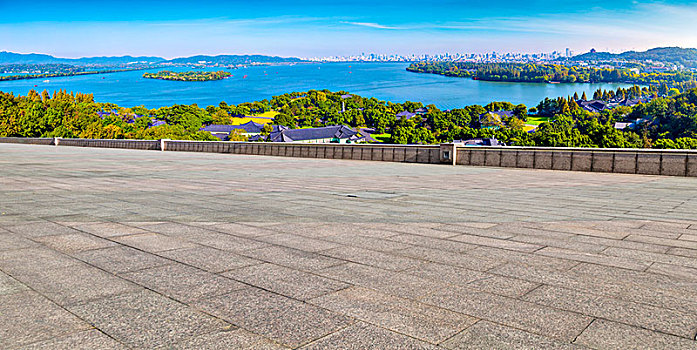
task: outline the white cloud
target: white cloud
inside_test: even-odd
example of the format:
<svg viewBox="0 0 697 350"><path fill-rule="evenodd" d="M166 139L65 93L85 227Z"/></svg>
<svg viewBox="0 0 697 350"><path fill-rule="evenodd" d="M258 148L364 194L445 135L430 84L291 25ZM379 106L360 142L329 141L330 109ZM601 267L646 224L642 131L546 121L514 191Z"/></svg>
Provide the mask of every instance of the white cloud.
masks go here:
<svg viewBox="0 0 697 350"><path fill-rule="evenodd" d="M371 28L380 29L394 30L398 30L407 29L405 28L393 26L382 25L378 23L366 22L352 22L342 21L341 23L354 25L357 26L367 27Z"/></svg>

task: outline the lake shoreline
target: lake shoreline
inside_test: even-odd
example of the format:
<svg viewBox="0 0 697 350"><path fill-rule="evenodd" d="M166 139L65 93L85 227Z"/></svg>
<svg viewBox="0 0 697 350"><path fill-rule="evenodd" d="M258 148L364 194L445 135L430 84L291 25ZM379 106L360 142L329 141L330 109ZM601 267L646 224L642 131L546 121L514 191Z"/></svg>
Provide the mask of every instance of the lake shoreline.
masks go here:
<svg viewBox="0 0 697 350"><path fill-rule="evenodd" d="M217 105L222 101L232 104L262 100L293 91L321 90L344 91L363 96L373 96L381 100L402 103L406 101L418 101L427 104L433 104L442 109L453 109L475 104L485 105L494 101L507 101L517 104L525 104L529 107L535 106L546 97L554 98L586 93L591 95L597 89L615 90L619 87L627 88L630 84L560 84L489 82L466 79L455 79L433 74L412 74L406 71L403 63L342 63L338 62L304 63L240 67L229 78L200 84L196 82L181 82L173 84L163 80L141 78L144 72L155 73L163 67L106 74L105 76L87 75L51 78L50 84L29 80L0 81L0 91L26 95L29 90L47 91L65 90L93 94L97 101L115 103L122 106L144 106L148 108L156 108L178 104ZM166 67L174 71L185 71L191 69L186 67ZM203 71L214 71L222 68L203 68Z"/></svg>

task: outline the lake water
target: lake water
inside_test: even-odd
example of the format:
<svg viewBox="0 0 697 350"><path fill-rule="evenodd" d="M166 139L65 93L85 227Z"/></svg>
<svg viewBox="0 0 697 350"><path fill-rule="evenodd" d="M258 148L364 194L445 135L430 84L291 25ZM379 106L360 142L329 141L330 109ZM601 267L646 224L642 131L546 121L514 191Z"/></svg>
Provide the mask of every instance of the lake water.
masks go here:
<svg viewBox="0 0 697 350"><path fill-rule="evenodd" d="M141 105L152 108L177 104L197 104L202 107L216 105L221 101L233 104L269 99L273 96L289 92L316 89L342 90L361 95L395 102L416 101L435 105L442 109L451 109L473 104L484 105L493 101L506 101L525 104L529 107L535 106L546 97L570 96L576 91L580 95L585 91L590 97L597 88L614 89L628 84L545 84L489 82L477 81L467 78L456 78L407 72L405 63L327 63L323 64L299 64L291 66L256 66L230 70L234 76L224 80L205 82L176 82L142 78L143 72L156 72L160 69L93 75L53 78L47 79L38 79L0 82L0 91L26 95L30 89L54 91L60 89L77 92L93 93L98 102L111 102L126 107ZM171 68L176 71L191 70L186 68Z"/></svg>

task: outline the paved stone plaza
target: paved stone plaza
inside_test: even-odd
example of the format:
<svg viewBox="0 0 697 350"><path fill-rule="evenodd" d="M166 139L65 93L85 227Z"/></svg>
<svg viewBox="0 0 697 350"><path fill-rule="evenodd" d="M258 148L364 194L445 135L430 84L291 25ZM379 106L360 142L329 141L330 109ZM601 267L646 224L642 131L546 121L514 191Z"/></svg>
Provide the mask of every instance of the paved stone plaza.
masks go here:
<svg viewBox="0 0 697 350"><path fill-rule="evenodd" d="M219 349L560 349L697 349L697 178L689 178L316 159L0 144L0 349L112 349L116 348Z"/></svg>

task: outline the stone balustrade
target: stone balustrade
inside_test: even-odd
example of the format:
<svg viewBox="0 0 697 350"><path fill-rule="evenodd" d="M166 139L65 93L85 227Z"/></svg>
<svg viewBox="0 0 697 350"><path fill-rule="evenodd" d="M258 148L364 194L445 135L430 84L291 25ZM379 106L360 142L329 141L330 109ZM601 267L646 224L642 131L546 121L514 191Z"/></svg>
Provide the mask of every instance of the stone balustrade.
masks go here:
<svg viewBox="0 0 697 350"><path fill-rule="evenodd" d="M456 165L524 168L555 170L697 177L697 150L613 149L521 147L467 147L457 144L423 145L351 144L272 143L254 142L189 141L175 140L117 140L50 138L20 138L2 137L0 143L16 143L63 146L93 147L192 152L224 153L254 155L377 161L420 163L442 163Z"/></svg>

